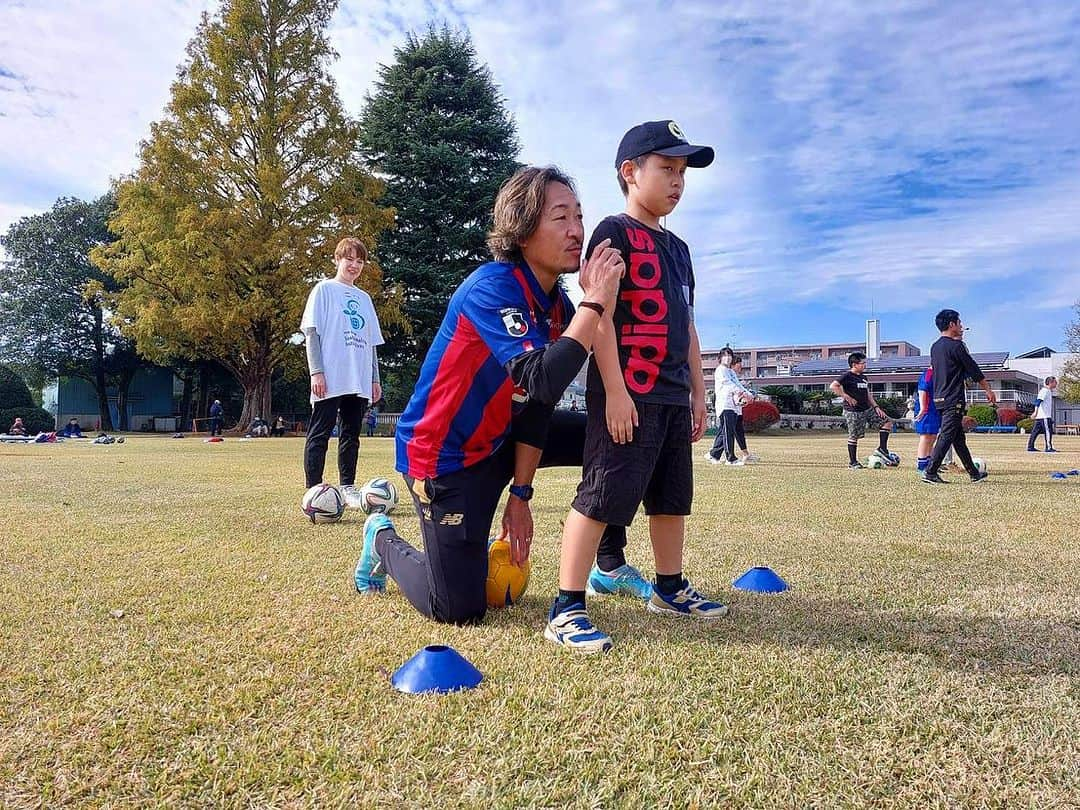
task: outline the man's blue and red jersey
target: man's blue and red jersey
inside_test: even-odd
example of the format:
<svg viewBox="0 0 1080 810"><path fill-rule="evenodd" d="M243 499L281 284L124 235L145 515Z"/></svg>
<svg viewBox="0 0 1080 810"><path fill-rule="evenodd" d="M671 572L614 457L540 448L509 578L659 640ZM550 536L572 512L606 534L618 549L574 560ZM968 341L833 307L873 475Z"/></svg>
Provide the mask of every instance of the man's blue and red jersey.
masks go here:
<svg viewBox="0 0 1080 810"><path fill-rule="evenodd" d="M512 413L528 399L523 390L516 390L506 365L517 356L543 347L559 337L573 315L574 307L560 286L547 295L527 265L492 262L479 267L455 290L434 342L426 356L412 396L396 427L396 470L419 480L455 472L490 457L501 445L509 433Z"/></svg>

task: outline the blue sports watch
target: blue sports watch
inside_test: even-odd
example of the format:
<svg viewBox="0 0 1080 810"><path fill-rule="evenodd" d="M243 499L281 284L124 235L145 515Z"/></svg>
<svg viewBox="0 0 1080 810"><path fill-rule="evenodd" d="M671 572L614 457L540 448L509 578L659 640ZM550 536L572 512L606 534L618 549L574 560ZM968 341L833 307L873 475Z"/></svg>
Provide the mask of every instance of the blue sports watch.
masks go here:
<svg viewBox="0 0 1080 810"><path fill-rule="evenodd" d="M509 490L510 494L526 502L532 499L534 492L534 488L530 485L510 485Z"/></svg>

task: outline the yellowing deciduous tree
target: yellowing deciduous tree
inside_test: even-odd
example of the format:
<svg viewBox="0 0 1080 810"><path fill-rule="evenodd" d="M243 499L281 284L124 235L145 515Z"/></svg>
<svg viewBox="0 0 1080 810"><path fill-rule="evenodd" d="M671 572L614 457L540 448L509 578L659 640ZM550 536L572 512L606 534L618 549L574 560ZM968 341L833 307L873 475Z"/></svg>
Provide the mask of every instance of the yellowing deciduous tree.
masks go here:
<svg viewBox="0 0 1080 810"><path fill-rule="evenodd" d="M110 224L119 241L95 251L94 260L124 285L115 302L115 312L143 356L160 363L179 358L214 358L236 375L245 392L241 426L257 415L269 416L271 372L281 361L298 326L306 296L314 281L332 271L333 246L344 235L355 235L372 247L381 232L393 224L393 210L377 206L383 185L359 167L356 124L345 115L327 66L335 56L324 34L338 0L227 0L216 18L204 15L175 81L163 119L152 125L150 137L141 145L139 170L116 186L118 209ZM383 289L381 268L373 260L359 283L373 296L383 324L403 321L397 297Z"/></svg>

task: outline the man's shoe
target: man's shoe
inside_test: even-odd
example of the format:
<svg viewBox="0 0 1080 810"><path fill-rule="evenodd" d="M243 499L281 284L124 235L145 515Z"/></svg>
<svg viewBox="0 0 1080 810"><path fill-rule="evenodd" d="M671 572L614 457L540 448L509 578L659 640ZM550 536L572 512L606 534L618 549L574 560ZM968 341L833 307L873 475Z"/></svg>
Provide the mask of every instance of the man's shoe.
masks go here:
<svg viewBox="0 0 1080 810"><path fill-rule="evenodd" d="M981 471L970 477L971 483L977 483L983 481L989 477L988 472Z"/></svg>
<svg viewBox="0 0 1080 810"><path fill-rule="evenodd" d="M923 483L930 484L948 484L949 482L942 478L937 474L930 475L930 474L924 472L920 479Z"/></svg>
<svg viewBox="0 0 1080 810"><path fill-rule="evenodd" d="M602 595L610 595L624 593L645 600L650 598L653 590L652 584L643 577L639 570L629 564L625 564L608 573L604 572L594 565L589 575L586 588L586 593L591 596Z"/></svg>
<svg viewBox="0 0 1080 810"><path fill-rule="evenodd" d="M581 653L591 654L609 651L613 646L612 639L592 624L583 605L576 605L551 617L544 631L545 638L557 644Z"/></svg>
<svg viewBox="0 0 1080 810"><path fill-rule="evenodd" d="M350 508L359 509L362 505L361 489L354 485L341 485L340 489L343 495L346 505Z"/></svg>
<svg viewBox="0 0 1080 810"><path fill-rule="evenodd" d="M1055 448L1051 447L1047 449L1043 452L1050 453L1056 453L1058 452Z"/></svg>
<svg viewBox="0 0 1080 810"><path fill-rule="evenodd" d="M386 588L386 572L375 546L375 538L378 532L384 529L394 529L390 520L385 514L377 513L369 516L365 522L363 530L363 549L354 571L354 582L357 592L363 594L383 593Z"/></svg>
<svg viewBox="0 0 1080 810"><path fill-rule="evenodd" d="M864 465L857 461L850 463L848 468L851 470L858 470L865 469Z"/></svg>
<svg viewBox="0 0 1080 810"><path fill-rule="evenodd" d="M883 450L879 447L874 450L873 455L881 460L887 467L896 467L899 463L897 458L887 451Z"/></svg>
<svg viewBox="0 0 1080 810"><path fill-rule="evenodd" d="M1027 447L1027 452L1034 453L1042 452L1037 449L1038 448L1031 447Z"/></svg>
<svg viewBox="0 0 1080 810"><path fill-rule="evenodd" d="M646 604L647 610L657 613L684 616L691 616L703 619L718 619L727 615L729 611L726 605L708 599L699 593L688 581L684 580L683 587L671 595L664 595L654 588L652 596Z"/></svg>

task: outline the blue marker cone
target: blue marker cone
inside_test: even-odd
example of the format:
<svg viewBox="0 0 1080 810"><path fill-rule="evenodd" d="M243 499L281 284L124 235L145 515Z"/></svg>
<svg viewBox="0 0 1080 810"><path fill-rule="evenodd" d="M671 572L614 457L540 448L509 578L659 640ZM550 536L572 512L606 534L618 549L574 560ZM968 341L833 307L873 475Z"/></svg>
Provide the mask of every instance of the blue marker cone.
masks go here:
<svg viewBox="0 0 1080 810"><path fill-rule="evenodd" d="M761 593L777 593L786 591L789 587L785 580L767 566L758 566L750 569L734 580L732 584L737 589Z"/></svg>
<svg viewBox="0 0 1080 810"><path fill-rule="evenodd" d="M1060 480L1067 480L1069 476L1063 472L1052 472L1050 475L1051 479Z"/></svg>
<svg viewBox="0 0 1080 810"><path fill-rule="evenodd" d="M481 681L484 676L470 662L450 647L443 645L429 645L420 650L394 673L391 679L392 686L399 691L412 694L428 692L444 693L475 688Z"/></svg>

